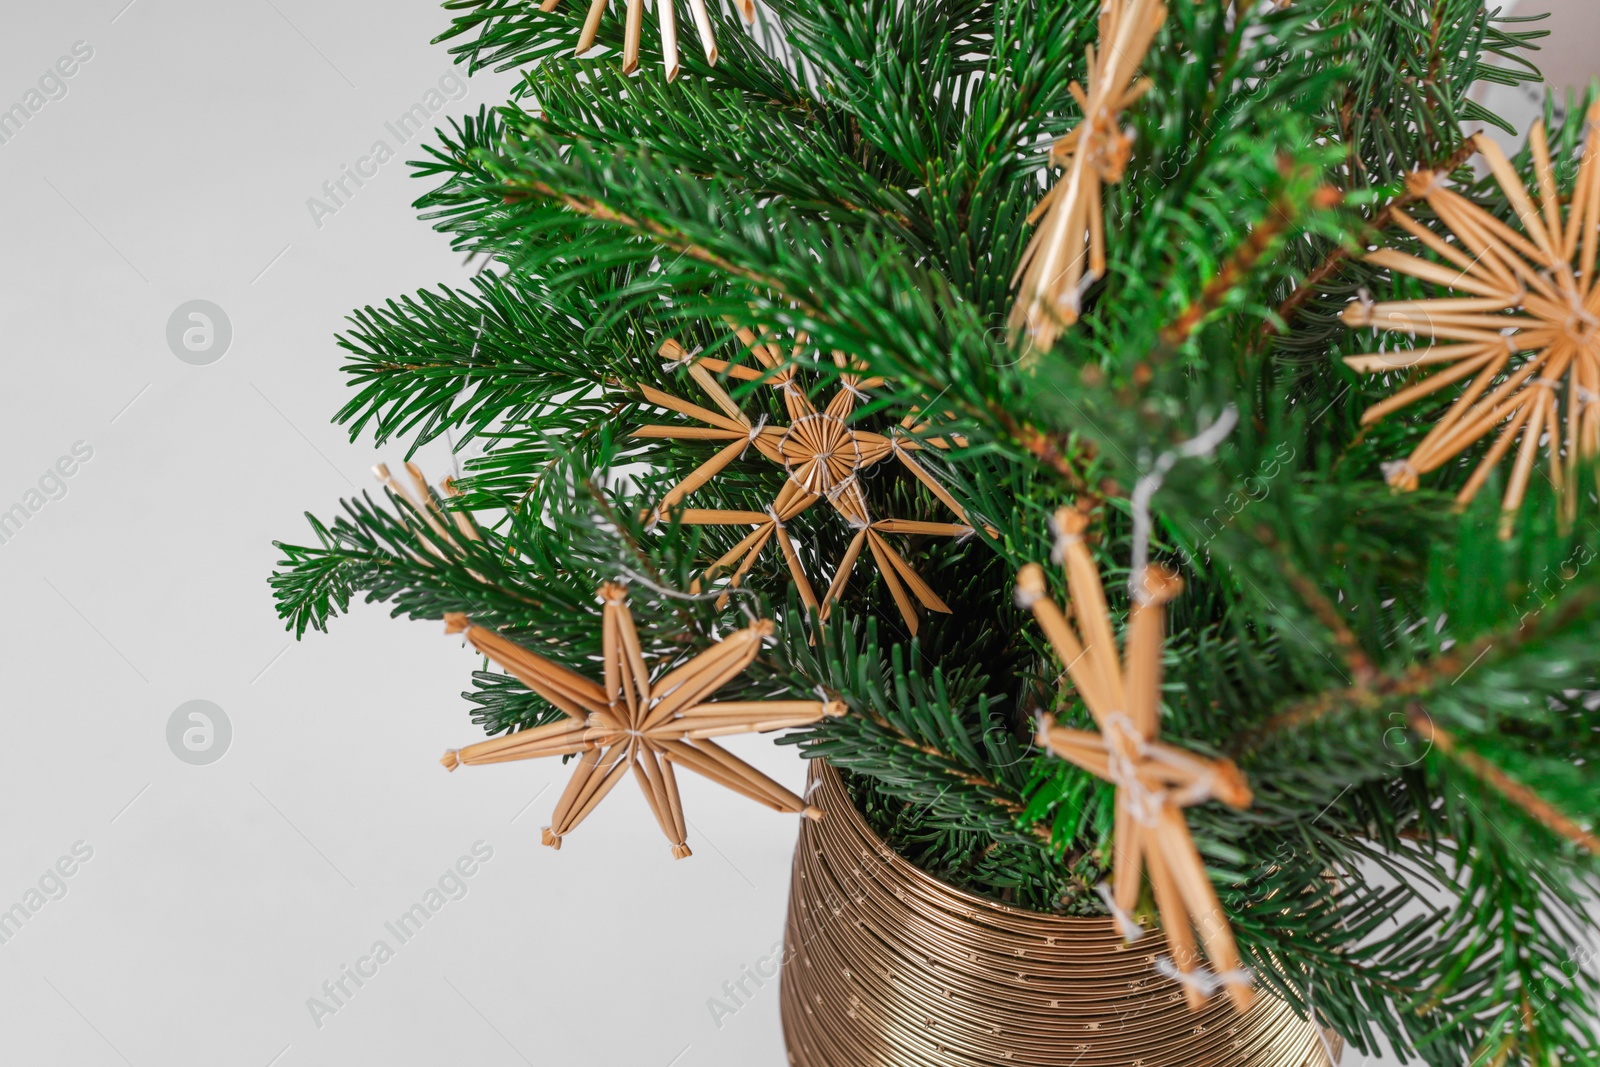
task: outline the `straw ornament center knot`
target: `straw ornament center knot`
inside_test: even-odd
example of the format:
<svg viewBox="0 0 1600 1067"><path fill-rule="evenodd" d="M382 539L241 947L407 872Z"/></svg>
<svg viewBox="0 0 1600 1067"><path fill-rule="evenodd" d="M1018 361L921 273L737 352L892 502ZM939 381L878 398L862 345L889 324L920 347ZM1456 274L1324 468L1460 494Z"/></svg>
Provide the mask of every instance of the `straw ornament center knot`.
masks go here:
<svg viewBox="0 0 1600 1067"><path fill-rule="evenodd" d="M1152 827L1157 824L1161 809L1168 799L1168 791L1149 789L1139 777L1139 763L1147 757L1147 744L1129 716L1122 712L1113 712L1105 717L1103 732L1108 757L1109 779L1121 790L1125 791L1129 813L1143 826Z"/></svg>
<svg viewBox="0 0 1600 1067"><path fill-rule="evenodd" d="M1103 183L1115 183L1121 181L1131 156L1133 136L1117 124L1118 115L1102 107L1090 122L1084 124L1079 142L1080 148L1086 155L1086 161Z"/></svg>
<svg viewBox="0 0 1600 1067"><path fill-rule="evenodd" d="M1581 347L1591 344L1595 339L1600 326L1600 319L1585 306L1577 291L1569 290L1568 295L1573 305L1563 324L1563 329L1568 339Z"/></svg>
<svg viewBox="0 0 1600 1067"><path fill-rule="evenodd" d="M862 453L853 433L840 418L820 411L795 420L785 432L778 444L777 451L792 481L808 493L827 494L855 474L862 464Z"/></svg>

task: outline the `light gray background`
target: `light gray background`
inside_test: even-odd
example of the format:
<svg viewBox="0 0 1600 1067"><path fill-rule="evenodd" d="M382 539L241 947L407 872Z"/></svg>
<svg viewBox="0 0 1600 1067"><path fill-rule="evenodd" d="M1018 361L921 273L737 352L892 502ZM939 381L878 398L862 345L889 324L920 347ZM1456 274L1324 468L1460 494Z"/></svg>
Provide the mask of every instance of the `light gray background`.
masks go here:
<svg viewBox="0 0 1600 1067"><path fill-rule="evenodd" d="M695 859L674 863L636 789L621 787L559 854L537 843L565 773L555 760L444 773L437 755L478 737L458 696L477 660L437 626L392 622L383 608L358 607L328 634L293 643L276 620L265 579L276 558L272 539L307 540L302 509L329 516L339 497L370 486L374 452L328 423L347 394L331 337L349 308L466 275L460 261L408 206L426 186L405 176L415 140L318 228L305 202L369 148L452 67L429 39L447 23L432 0L377 4L299 0L103 0L11 6L0 16L0 108L19 100L79 40L94 53L0 152L0 345L0 512L19 502L81 440L94 454L0 551L6 745L0 748L0 911L20 901L78 841L94 853L0 950L0 1062L22 1064L304 1067L315 1064L569 1064L653 1067L783 1063L775 981L718 1028L706 1003L780 940L795 820L731 798L692 775L682 779ZM480 840L494 851L454 899L319 1028L306 1003L380 939L399 944L386 928ZM221 305L234 327L231 350L209 367L184 364L165 345L168 314L196 297ZM181 762L166 746L168 717L196 698L224 708L234 733L225 757L205 767ZM793 751L738 737L733 750L795 788L804 776ZM507 80L481 77L440 118L501 99ZM449 472L450 457L437 447L421 458L432 478Z"/></svg>

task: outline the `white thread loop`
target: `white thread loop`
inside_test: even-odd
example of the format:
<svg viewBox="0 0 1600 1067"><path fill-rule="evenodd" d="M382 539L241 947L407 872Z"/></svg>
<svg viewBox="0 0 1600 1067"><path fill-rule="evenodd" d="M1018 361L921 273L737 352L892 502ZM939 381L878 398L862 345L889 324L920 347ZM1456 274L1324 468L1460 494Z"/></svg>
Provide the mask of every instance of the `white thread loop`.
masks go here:
<svg viewBox="0 0 1600 1067"><path fill-rule="evenodd" d="M764 429L768 420L768 416L764 414L759 416L757 420L751 427L747 435L747 447L755 442Z"/></svg>
<svg viewBox="0 0 1600 1067"><path fill-rule="evenodd" d="M869 394L860 388L856 383L852 376L844 376L839 379L840 387L857 399L863 401L871 400Z"/></svg>
<svg viewBox="0 0 1600 1067"><path fill-rule="evenodd" d="M1096 886L1096 891L1114 919L1125 942L1134 943L1144 936L1145 930L1133 919L1131 915L1116 904L1113 892L1108 882L1103 881Z"/></svg>
<svg viewBox="0 0 1600 1067"><path fill-rule="evenodd" d="M1420 473L1407 459L1380 463L1380 469L1384 476L1386 481L1392 482L1401 477L1412 478L1418 477Z"/></svg>
<svg viewBox="0 0 1600 1067"><path fill-rule="evenodd" d="M1081 533L1064 530L1056 522L1053 516L1049 521L1054 537L1051 556L1052 563L1059 565L1064 563L1068 546L1081 542L1083 538Z"/></svg>
<svg viewBox="0 0 1600 1067"><path fill-rule="evenodd" d="M1238 986L1250 986L1254 984L1254 973L1249 969L1244 967L1220 973L1213 972L1202 966L1186 972L1179 969L1169 956L1159 956L1155 963L1155 968L1160 974L1185 986L1196 989L1203 997L1209 997L1223 988Z"/></svg>

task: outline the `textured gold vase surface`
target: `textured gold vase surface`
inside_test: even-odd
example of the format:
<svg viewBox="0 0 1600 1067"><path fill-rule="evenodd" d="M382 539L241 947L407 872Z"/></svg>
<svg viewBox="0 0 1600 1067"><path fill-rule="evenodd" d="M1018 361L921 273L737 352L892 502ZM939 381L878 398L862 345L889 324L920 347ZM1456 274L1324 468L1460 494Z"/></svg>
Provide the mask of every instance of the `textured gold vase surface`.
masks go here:
<svg viewBox="0 0 1600 1067"><path fill-rule="evenodd" d="M1236 1015L1226 997L1216 996L1200 1012L1189 1011L1179 985L1155 972L1154 962L1167 946L1155 931L1126 946L1110 920L1052 916L1006 906L942 884L898 855L869 829L835 770L819 759L811 763L812 800L827 812L821 822L804 821L794 859L780 1002L790 1062L798 1067L975 1067L979 1065L1054 1065L1080 1067L1322 1067L1328 1062L1321 1036L1282 1001L1263 995L1248 1015Z"/></svg>

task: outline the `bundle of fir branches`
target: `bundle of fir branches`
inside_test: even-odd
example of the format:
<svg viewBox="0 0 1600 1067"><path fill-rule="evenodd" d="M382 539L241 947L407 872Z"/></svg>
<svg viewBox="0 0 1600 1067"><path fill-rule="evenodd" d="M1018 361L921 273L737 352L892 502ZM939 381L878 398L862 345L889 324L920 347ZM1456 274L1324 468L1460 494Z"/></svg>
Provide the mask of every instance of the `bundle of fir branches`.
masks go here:
<svg viewBox="0 0 1600 1067"><path fill-rule="evenodd" d="M1099 915L1113 848L1113 787L1039 745L1034 720L1088 727L1090 712L1014 593L1018 568L1050 560L1056 508L1076 509L1120 627L1135 552L1176 568L1187 588L1169 607L1160 734L1194 752L1235 760L1255 794L1242 811L1204 803L1185 813L1210 878L1257 981L1368 1053L1384 1041L1431 1064L1600 1062L1591 943L1600 686L1600 509L1589 455L1562 452L1566 489L1535 475L1509 521L1501 516L1506 463L1465 507L1454 503L1495 434L1399 492L1383 471L1428 436L1470 378L1367 425L1362 412L1418 379L1403 354L1430 341L1349 326L1345 308L1464 295L1365 254L1386 247L1433 259L1470 247L1432 212L1427 194L1442 182L1514 231L1526 213L1483 164L1470 133L1499 123L1468 97L1474 84L1536 81L1534 27L1498 17L1479 0L1174 0L1139 67L1140 92L1115 119L1126 152L1095 201L1103 259L1072 290L1073 314L1038 332L1013 313L1032 211L1060 174L1051 145L1080 124L1103 0L771 0L753 14L706 4L717 56L649 11L491 0L450 0L445 43L466 68L521 71L511 100L452 122L416 162L420 214L485 268L466 286L438 286L356 310L340 340L354 393L335 420L393 451L445 436L472 455L450 493L362 495L283 553L271 585L291 630L322 629L359 596L417 620L457 614L582 675L601 657L600 583L624 582L646 656L684 661L754 616L776 620L776 638L718 699L840 700L850 711L781 738L841 768L862 812L899 852L948 883L1028 908ZM1561 211L1600 191L1578 176L1589 129L1583 102L1552 101L1545 167L1528 147L1509 162L1540 201ZM473 676L472 716L491 736L553 722L564 713L507 673ZM1595 357L1593 300L1573 308L1575 360ZM1356 373L1344 356L1394 351L1392 373ZM1225 417L1233 428L1209 451L1178 447ZM1494 313L1434 306L1436 337L1453 316ZM639 436L663 423L707 434ZM1579 246L1596 220L1576 212Z"/></svg>

